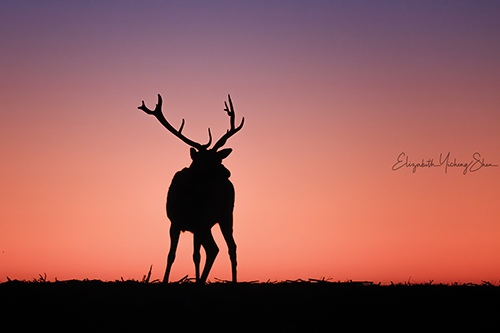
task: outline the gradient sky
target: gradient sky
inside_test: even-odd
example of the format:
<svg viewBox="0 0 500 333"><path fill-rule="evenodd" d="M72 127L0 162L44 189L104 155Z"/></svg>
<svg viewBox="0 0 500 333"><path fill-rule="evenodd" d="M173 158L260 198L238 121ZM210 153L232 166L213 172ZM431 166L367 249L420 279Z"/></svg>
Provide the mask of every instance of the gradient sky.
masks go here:
<svg viewBox="0 0 500 333"><path fill-rule="evenodd" d="M2 1L0 5L0 214L0 279L31 279L45 272L50 280L142 278L153 264L152 279L162 279L169 242L165 203L166 192L173 174L190 163L189 148L165 130L154 118L137 109L143 99L151 108L162 93L166 117L176 126L185 118L185 134L194 140L206 141L208 126L218 138L229 126L222 104L230 92L238 119L245 117L245 127L225 145L235 150L225 161L236 189L235 225L240 281L321 278L383 282L500 282L500 167L485 167L463 175L464 167L403 168L391 170L402 151L414 163L431 160L436 164L450 152L449 162L469 163L477 151L486 163L500 164L500 3L493 1ZM184 233L181 240L171 279L194 275L191 234ZM209 278L230 279L230 263L219 229L213 231L221 250Z"/></svg>

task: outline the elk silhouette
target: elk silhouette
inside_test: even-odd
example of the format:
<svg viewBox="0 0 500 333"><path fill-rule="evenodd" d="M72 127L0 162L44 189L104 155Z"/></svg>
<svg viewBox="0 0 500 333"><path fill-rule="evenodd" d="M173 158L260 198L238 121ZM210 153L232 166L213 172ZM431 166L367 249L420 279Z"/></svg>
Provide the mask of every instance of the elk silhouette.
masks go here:
<svg viewBox="0 0 500 333"><path fill-rule="evenodd" d="M235 128L235 114L230 95L228 95L229 108L226 100L224 110L230 118L230 129L209 149L212 142L212 134L208 128L209 140L207 144L201 144L191 140L181 133L185 123L184 118L178 131L167 120L162 112L162 97L158 93L158 102L154 110L147 108L144 102L138 108L150 115L154 115L163 126L182 141L190 146L191 165L175 174L168 191L166 207L167 215L171 222L170 231L170 247L167 259L167 264L163 282L168 282L172 265L175 259L176 251L181 232L188 231L193 233L194 246L193 259L195 266L196 281L203 284L205 283L219 250L211 232L211 228L218 223L228 248L232 271L232 281L237 282L237 273L236 244L233 237L233 213L235 192L233 185L229 179L230 171L221 163L233 150L229 148L220 150L229 138L238 132L243 127L244 121L243 117L239 126ZM202 245L206 254L205 265L200 278L200 249Z"/></svg>

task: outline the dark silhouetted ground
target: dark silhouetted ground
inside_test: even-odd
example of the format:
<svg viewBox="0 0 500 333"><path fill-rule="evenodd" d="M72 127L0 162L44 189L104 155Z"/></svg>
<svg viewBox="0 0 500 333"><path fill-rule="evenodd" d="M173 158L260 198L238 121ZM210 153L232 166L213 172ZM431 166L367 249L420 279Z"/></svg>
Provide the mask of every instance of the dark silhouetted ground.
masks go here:
<svg viewBox="0 0 500 333"><path fill-rule="evenodd" d="M172 331L189 332L195 329L203 329L244 332L267 331L365 331L375 328L387 331L450 331L458 329L462 331L488 331L497 330L500 324L500 287L488 284L480 285L432 285L428 284L376 285L368 283L303 282L259 283L212 283L202 286L191 283L164 284L132 281L118 282L85 281L35 282L11 281L0 284L0 316L2 323L18 331L29 329L43 329L71 331L78 329L97 331Z"/></svg>

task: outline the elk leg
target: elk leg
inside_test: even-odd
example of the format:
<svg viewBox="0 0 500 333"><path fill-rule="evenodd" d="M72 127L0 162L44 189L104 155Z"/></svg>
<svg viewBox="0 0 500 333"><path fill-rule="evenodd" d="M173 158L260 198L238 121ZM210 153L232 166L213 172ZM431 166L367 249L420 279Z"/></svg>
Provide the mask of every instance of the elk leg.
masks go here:
<svg viewBox="0 0 500 333"><path fill-rule="evenodd" d="M236 271L237 264L237 260L236 249L237 247L233 236L232 223L227 223L229 224L222 224L220 225L221 231L228 247L228 251L231 263L232 273L232 282L237 282L237 269Z"/></svg>
<svg viewBox="0 0 500 333"><path fill-rule="evenodd" d="M205 283L208 277L210 271L217 255L219 251L219 249L214 239L210 230L200 235L200 241L205 250L206 256L206 260L204 268L202 274L201 279L198 281L202 284Z"/></svg>
<svg viewBox="0 0 500 333"><path fill-rule="evenodd" d="M167 258L167 265L163 281L164 283L168 283L168 281L172 265L175 259L177 246L178 244L180 234L180 230L177 228L172 224L169 231L170 235L170 249Z"/></svg>
<svg viewBox="0 0 500 333"><path fill-rule="evenodd" d="M199 281L200 277L200 258L201 260L200 251L201 243L199 237L197 233L193 235L193 249L194 247L193 255L193 259L195 266L196 281Z"/></svg>

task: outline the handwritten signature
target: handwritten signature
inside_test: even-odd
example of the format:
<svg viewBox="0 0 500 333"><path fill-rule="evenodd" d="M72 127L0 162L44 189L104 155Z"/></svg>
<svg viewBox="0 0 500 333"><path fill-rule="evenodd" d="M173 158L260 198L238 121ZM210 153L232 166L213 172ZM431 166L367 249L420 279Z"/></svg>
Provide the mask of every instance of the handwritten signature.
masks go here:
<svg viewBox="0 0 500 333"><path fill-rule="evenodd" d="M398 155L396 163L392 164L392 170L396 171L402 168L411 168L413 174L419 169L439 167L443 167L446 174L449 168L463 168L463 175L465 175L469 172L475 172L483 168L494 167L498 167L499 165L490 163L486 163L479 152L475 152L472 156L472 159L468 162L458 162L456 158L450 159L450 151L445 155L440 152L439 161L434 162L434 158L424 159L422 158L420 162L412 162L405 152L402 152Z"/></svg>

